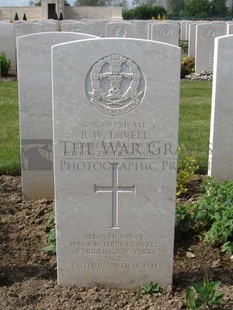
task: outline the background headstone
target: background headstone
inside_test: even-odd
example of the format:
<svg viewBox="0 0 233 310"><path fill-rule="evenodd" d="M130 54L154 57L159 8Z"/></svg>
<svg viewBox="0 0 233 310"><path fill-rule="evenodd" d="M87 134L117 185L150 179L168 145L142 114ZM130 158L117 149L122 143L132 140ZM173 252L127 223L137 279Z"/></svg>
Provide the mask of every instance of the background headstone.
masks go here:
<svg viewBox="0 0 233 310"><path fill-rule="evenodd" d="M51 32L58 31L59 24L57 20L56 22L55 20L53 21L43 21L41 22L43 26L43 32Z"/></svg>
<svg viewBox="0 0 233 310"><path fill-rule="evenodd" d="M106 33L105 32L105 26L107 22L108 21L103 21L99 20L101 21L93 21L95 30L95 35L99 37L105 37Z"/></svg>
<svg viewBox="0 0 233 310"><path fill-rule="evenodd" d="M180 80L180 48L168 44L142 40L109 38L96 40L85 40L53 47L53 87L55 175L58 273L58 281L60 285L75 284L81 286L99 283L123 287L136 287L152 281L162 284L171 284L172 278L174 228L176 185L176 154L178 134L179 86Z"/></svg>
<svg viewBox="0 0 233 310"><path fill-rule="evenodd" d="M21 153L21 163L22 177L23 195L28 198L33 200L43 198L53 198L54 196L52 139L53 135L52 124L52 101L51 78L51 45L77 40L89 38L93 36L74 33L56 32L46 32L42 33L29 35L18 38L18 47L17 45L18 61L19 107L20 111L20 131Z"/></svg>
<svg viewBox="0 0 233 310"><path fill-rule="evenodd" d="M146 21L136 20L133 22L134 28L134 37L140 39L148 39L148 27L149 21Z"/></svg>
<svg viewBox="0 0 233 310"><path fill-rule="evenodd" d="M61 28L62 31L68 31L82 33L90 34L94 35L96 33L95 28L95 24L93 23L77 22L73 22L75 23L62 23Z"/></svg>
<svg viewBox="0 0 233 310"><path fill-rule="evenodd" d="M20 36L22 36L30 34L43 32L43 24L37 23L23 22L25 23L16 23L15 26L15 35L17 39Z"/></svg>
<svg viewBox="0 0 233 310"><path fill-rule="evenodd" d="M16 73L16 47L15 38L14 25L9 23L1 23L0 26L0 54L1 52L5 53L6 57L10 59L11 63L10 73Z"/></svg>
<svg viewBox="0 0 233 310"><path fill-rule="evenodd" d="M112 23L107 23L106 26L106 37L115 37L124 38L124 37L128 38L132 38L134 37L134 33L133 24L129 22L114 22Z"/></svg>
<svg viewBox="0 0 233 310"><path fill-rule="evenodd" d="M189 24L189 31L188 48L188 57L195 57L195 48L196 32L196 27L197 23L193 23Z"/></svg>
<svg viewBox="0 0 233 310"><path fill-rule="evenodd" d="M214 44L214 40L215 38L226 34L226 29L225 25L214 24L208 23L210 24L205 24L197 25L196 32L196 39L195 62L195 71L196 73L200 73L202 71L213 72L213 66Z"/></svg>
<svg viewBox="0 0 233 310"><path fill-rule="evenodd" d="M177 24L161 23L155 23L151 25L151 39L155 41L158 41L175 45L178 45L179 41L179 27Z"/></svg>
<svg viewBox="0 0 233 310"><path fill-rule="evenodd" d="M180 40L186 40L187 36L186 31L187 33L187 28L186 26L188 22L187 20L181 20L180 23Z"/></svg>
<svg viewBox="0 0 233 310"><path fill-rule="evenodd" d="M233 24L228 24L227 27L227 35L229 35L233 34Z"/></svg>
<svg viewBox="0 0 233 310"><path fill-rule="evenodd" d="M214 69L213 82L212 104L211 113L210 145L209 164L209 170L208 172L209 176L222 180L233 179L233 111L233 106L232 102L233 94L233 35L225 36L215 39Z"/></svg>
<svg viewBox="0 0 233 310"><path fill-rule="evenodd" d="M189 38L189 25L193 23L193 21L187 21L186 24L185 36L185 40L188 40Z"/></svg>

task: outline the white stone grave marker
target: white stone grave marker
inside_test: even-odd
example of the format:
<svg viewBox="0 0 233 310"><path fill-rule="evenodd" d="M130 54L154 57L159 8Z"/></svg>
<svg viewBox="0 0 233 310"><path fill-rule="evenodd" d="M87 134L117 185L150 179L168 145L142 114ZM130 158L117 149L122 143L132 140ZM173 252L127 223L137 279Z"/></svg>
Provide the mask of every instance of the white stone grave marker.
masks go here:
<svg viewBox="0 0 233 310"><path fill-rule="evenodd" d="M43 32L43 24L38 23L34 23L27 22L23 23L16 23L15 26L15 37L18 38L20 36L22 36L30 34Z"/></svg>
<svg viewBox="0 0 233 310"><path fill-rule="evenodd" d="M232 102L233 94L233 39L233 35L218 37L215 41L214 68L212 100L211 117L209 164L208 175L223 180L233 179L233 106Z"/></svg>
<svg viewBox="0 0 233 310"><path fill-rule="evenodd" d="M213 72L213 66L214 44L214 40L215 38L226 34L226 29L225 25L217 24L212 24L208 23L210 24L205 24L197 25L196 32L196 38L195 61L195 71L196 73L200 73L202 71Z"/></svg>
<svg viewBox="0 0 233 310"><path fill-rule="evenodd" d="M18 45L17 49L18 55L18 71L20 119L21 165L22 175L23 195L28 198L33 200L43 198L53 198L54 194L52 140L53 135L52 124L52 101L51 78L51 46L55 44L92 37L93 36L74 33L56 32L46 32L42 33L29 35L18 38Z"/></svg>
<svg viewBox="0 0 233 310"><path fill-rule="evenodd" d="M80 22L76 22L78 21L71 23L62 23L61 27L62 31L68 31L82 33L90 34L94 35L96 33L95 29L95 25L94 23Z"/></svg>
<svg viewBox="0 0 233 310"><path fill-rule="evenodd" d="M190 23L189 26L189 31L188 48L188 57L195 57L195 49L196 33L196 27L197 23Z"/></svg>
<svg viewBox="0 0 233 310"><path fill-rule="evenodd" d="M111 37L122 38L126 37L127 38L132 38L134 37L134 33L133 24L129 22L111 22L113 23L108 23L105 25L106 29L106 37Z"/></svg>
<svg viewBox="0 0 233 310"><path fill-rule="evenodd" d="M148 39L149 25L150 22L148 21L140 20L136 20L133 22L134 28L134 37L140 39Z"/></svg>
<svg viewBox="0 0 233 310"><path fill-rule="evenodd" d="M151 24L151 39L155 41L158 41L171 44L176 45L178 46L179 40L179 27L177 24L161 23L153 23L155 24Z"/></svg>
<svg viewBox="0 0 233 310"><path fill-rule="evenodd" d="M15 38L14 25L9 23L1 23L0 26L0 53L5 53L6 57L10 59L11 63L10 73L16 73L16 47Z"/></svg>
<svg viewBox="0 0 233 310"><path fill-rule="evenodd" d="M152 281L162 284L171 284L172 278L176 184L176 155L178 135L179 87L180 79L180 48L167 44L144 40L107 38L109 39L87 40L53 46L53 95L55 176L58 271L58 281L60 285L75 285L83 286L99 283L122 287L136 287Z"/></svg>

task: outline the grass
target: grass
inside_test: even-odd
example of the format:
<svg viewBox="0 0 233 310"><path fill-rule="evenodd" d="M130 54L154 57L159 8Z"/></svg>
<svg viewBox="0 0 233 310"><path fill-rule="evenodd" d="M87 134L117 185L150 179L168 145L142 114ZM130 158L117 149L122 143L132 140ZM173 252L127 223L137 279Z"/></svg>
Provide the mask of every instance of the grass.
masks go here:
<svg viewBox="0 0 233 310"><path fill-rule="evenodd" d="M208 149L210 118L211 96L211 82L203 81L193 81L181 80L181 96L180 115L179 138L179 142L181 149L181 154L179 160L182 160L182 156L193 155L197 160L201 172L206 173L208 160ZM18 107L18 97L17 82L5 82L1 81L0 84L0 175L5 174L16 175L20 175L20 161L19 138Z"/></svg>
<svg viewBox="0 0 233 310"><path fill-rule="evenodd" d="M180 160L182 160L182 156L186 157L190 155L194 156L196 159L199 167L200 172L205 173L207 172L208 161L209 143L210 121L211 103L212 83L207 81L195 81L181 80L181 97L180 108L179 131L179 144L181 148L181 156Z"/></svg>
<svg viewBox="0 0 233 310"><path fill-rule="evenodd" d="M16 175L20 175L20 160L19 137L18 109L18 93L17 82L0 81L0 86L0 175L5 174Z"/></svg>

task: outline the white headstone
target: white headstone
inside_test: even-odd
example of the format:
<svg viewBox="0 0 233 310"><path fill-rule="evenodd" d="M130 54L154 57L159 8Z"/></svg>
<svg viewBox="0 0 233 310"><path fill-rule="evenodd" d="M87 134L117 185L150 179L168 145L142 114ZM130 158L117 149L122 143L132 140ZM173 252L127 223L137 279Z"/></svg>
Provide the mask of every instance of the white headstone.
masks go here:
<svg viewBox="0 0 233 310"><path fill-rule="evenodd" d="M195 57L195 50L196 34L196 27L197 23L193 23L189 24L189 31L188 48L188 57Z"/></svg>
<svg viewBox="0 0 233 310"><path fill-rule="evenodd" d="M233 34L233 22L232 24L228 24L227 27L227 35L229 35Z"/></svg>
<svg viewBox="0 0 233 310"><path fill-rule="evenodd" d="M186 24L185 36L185 40L188 40L189 38L189 25L193 23L193 21L187 21Z"/></svg>
<svg viewBox="0 0 233 310"><path fill-rule="evenodd" d="M233 179L233 106L232 102L233 94L233 35L228 36L223 36L215 39L214 70L211 116L210 143L209 166L209 170L208 172L209 176L222 180Z"/></svg>
<svg viewBox="0 0 233 310"><path fill-rule="evenodd" d="M149 21L135 20L133 24L134 26L134 37L140 39L148 39L148 35Z"/></svg>
<svg viewBox="0 0 233 310"><path fill-rule="evenodd" d="M132 38L134 37L134 33L133 24L129 22L114 22L110 23L107 23L106 26L106 37L123 37Z"/></svg>
<svg viewBox="0 0 233 310"><path fill-rule="evenodd" d="M48 32L46 33L34 34L25 36L18 38L18 44L17 48L18 56L18 71L20 119L21 163L23 192L24 196L30 199L49 198L54 198L53 172L52 168L53 164L52 157L52 139L53 135L52 126L52 111L51 68L51 46L55 44L92 37L92 36L74 33Z"/></svg>
<svg viewBox="0 0 233 310"><path fill-rule="evenodd" d="M107 22L105 21L94 21L95 34L99 37L105 37L106 33L105 32L105 26Z"/></svg>
<svg viewBox="0 0 233 310"><path fill-rule="evenodd" d="M78 21L71 23L63 23L61 26L61 30L63 31L67 31L83 33L90 34L94 35L96 33L95 29L95 25L94 23L80 22L76 22Z"/></svg>
<svg viewBox="0 0 233 310"><path fill-rule="evenodd" d="M0 53L5 53L6 57L10 59L11 63L11 65L10 72L15 73L16 73L16 45L15 40L14 25L9 23L1 23L0 26Z"/></svg>
<svg viewBox="0 0 233 310"><path fill-rule="evenodd" d="M154 24L158 24L161 23L156 20L152 20L150 21L149 21L148 25L148 29L147 36L148 40L151 40L152 32L152 27Z"/></svg>
<svg viewBox="0 0 233 310"><path fill-rule="evenodd" d="M52 22L45 22L41 23L43 24L43 31L46 32L51 32L58 31L58 22L56 21Z"/></svg>
<svg viewBox="0 0 233 310"><path fill-rule="evenodd" d="M196 40L195 61L195 72L198 73L202 71L213 72L213 64L214 44L214 40L215 38L226 34L226 28L224 25L212 24L200 24L202 25L197 25L196 32Z"/></svg>
<svg viewBox="0 0 233 310"><path fill-rule="evenodd" d="M24 23L19 23L15 24L15 37L18 38L20 36L22 36L30 34L43 32L43 24L35 23L26 22Z"/></svg>
<svg viewBox="0 0 233 310"><path fill-rule="evenodd" d="M184 20L180 21L180 39L182 40L186 40L187 35L186 34L186 30L187 30L186 26L188 21L187 20Z"/></svg>
<svg viewBox="0 0 233 310"><path fill-rule="evenodd" d="M161 23L153 23L155 24L151 25L151 39L155 41L158 41L175 45L178 45L179 41L179 27L177 24Z"/></svg>
<svg viewBox="0 0 233 310"><path fill-rule="evenodd" d="M176 182L176 159L179 100L180 66L180 48L162 43L136 39L112 39L86 40L60 45L53 47L53 86L55 174L58 274L58 281L60 285L74 284L82 286L100 283L122 287L135 287L153 281L162 284L171 284L172 278L174 226Z"/></svg>
<svg viewBox="0 0 233 310"><path fill-rule="evenodd" d="M197 25L206 23L210 23L208 21L204 21L204 20L202 21L198 21L194 23L190 23L189 26L189 30L188 47L188 56L191 57L195 57L196 41L196 30Z"/></svg>
<svg viewBox="0 0 233 310"><path fill-rule="evenodd" d="M228 24L224 21L212 21L211 24L214 25L222 25L226 27L227 25Z"/></svg>

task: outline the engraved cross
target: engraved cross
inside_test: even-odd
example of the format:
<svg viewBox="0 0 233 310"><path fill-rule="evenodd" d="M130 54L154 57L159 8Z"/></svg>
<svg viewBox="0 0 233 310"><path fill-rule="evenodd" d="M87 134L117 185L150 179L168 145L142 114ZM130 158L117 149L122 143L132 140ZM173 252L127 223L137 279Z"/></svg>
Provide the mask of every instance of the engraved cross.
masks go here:
<svg viewBox="0 0 233 310"><path fill-rule="evenodd" d="M213 64L213 55L211 51L208 51L208 55L206 56L205 57L205 58L208 63L208 67L209 65L210 69Z"/></svg>
<svg viewBox="0 0 233 310"><path fill-rule="evenodd" d="M96 186L96 184L94 184L94 193L112 193L112 226L109 228L115 229L119 229L118 222L118 194L121 193L129 193L136 194L136 188L135 184L132 186L126 187L122 187L118 185L118 163L111 163L112 169L112 186Z"/></svg>

